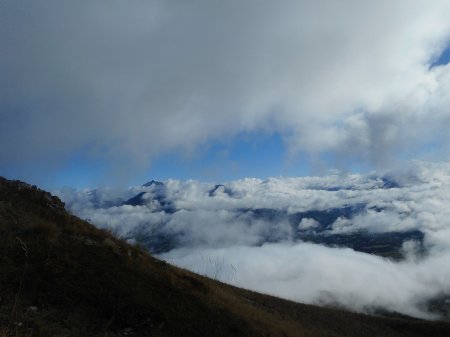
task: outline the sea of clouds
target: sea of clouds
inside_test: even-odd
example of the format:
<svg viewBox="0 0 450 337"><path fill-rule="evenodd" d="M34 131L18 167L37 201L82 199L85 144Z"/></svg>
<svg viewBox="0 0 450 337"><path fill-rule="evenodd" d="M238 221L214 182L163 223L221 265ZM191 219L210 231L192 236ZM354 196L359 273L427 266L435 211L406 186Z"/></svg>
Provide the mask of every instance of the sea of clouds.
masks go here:
<svg viewBox="0 0 450 337"><path fill-rule="evenodd" d="M80 190L66 189L56 191L72 212L100 227L109 229L132 242L156 237L173 239L157 256L172 263L238 286L306 303L339 305L356 311L371 312L382 309L428 319L439 318L427 306L428 301L450 292L450 164L428 164L417 162L402 169L382 174L341 174L337 172L321 177L245 179L220 184L172 180L124 189L105 188ZM296 225L289 221L289 215L314 211L326 211L354 206L356 211L346 216L340 216L324 230L327 235L356 233L362 231L374 234L418 230L424 234L423 242L405 240L402 249L405 259L395 260L357 251L344 247L332 247L300 241L297 236L298 232L313 231L321 225L316 219L303 217ZM265 216L260 216L261 210L265 210Z"/></svg>

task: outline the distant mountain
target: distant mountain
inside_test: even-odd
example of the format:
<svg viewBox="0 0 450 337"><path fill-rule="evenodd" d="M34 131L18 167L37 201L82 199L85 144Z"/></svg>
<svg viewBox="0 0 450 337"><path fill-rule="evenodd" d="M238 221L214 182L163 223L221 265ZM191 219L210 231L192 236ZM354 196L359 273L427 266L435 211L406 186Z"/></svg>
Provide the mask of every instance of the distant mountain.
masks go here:
<svg viewBox="0 0 450 337"><path fill-rule="evenodd" d="M146 201L145 197L144 196L148 193L146 192L140 192L140 193L124 202L123 205L140 206L141 206L145 205Z"/></svg>
<svg viewBox="0 0 450 337"><path fill-rule="evenodd" d="M233 287L172 266L151 256L139 247L130 245L66 212L64 205L59 199L42 190L19 181L10 181L0 178L0 323L0 336L94 336L330 336L450 336L450 324L413 319L403 316L387 318L366 316L335 309L299 304Z"/></svg>
<svg viewBox="0 0 450 337"><path fill-rule="evenodd" d="M219 193L223 193L230 197L234 196L233 195L233 193L231 189L222 184L216 184L213 188L208 191L208 195L211 197L213 197L219 194Z"/></svg>
<svg viewBox="0 0 450 337"><path fill-rule="evenodd" d="M158 181L152 180L148 182L143 184L142 186L144 187L159 186L163 186L164 184L165 183Z"/></svg>
<svg viewBox="0 0 450 337"><path fill-rule="evenodd" d="M142 185L142 187L145 187L145 191L139 192L138 194L122 203L122 205L139 206L143 206L147 205L151 203L153 208L169 213L175 212L175 208L171 200L167 199L166 192L164 183L158 181L152 180Z"/></svg>

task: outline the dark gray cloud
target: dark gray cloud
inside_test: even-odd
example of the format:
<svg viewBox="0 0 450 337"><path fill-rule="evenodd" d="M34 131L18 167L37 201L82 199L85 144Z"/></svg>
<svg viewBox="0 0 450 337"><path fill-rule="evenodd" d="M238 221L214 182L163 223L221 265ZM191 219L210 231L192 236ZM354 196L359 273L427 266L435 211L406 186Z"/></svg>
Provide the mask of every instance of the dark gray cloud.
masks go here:
<svg viewBox="0 0 450 337"><path fill-rule="evenodd" d="M384 165L385 154L416 147L433 138L449 118L448 103L449 70L447 66L428 67L444 47L449 36L448 1L436 1L431 7L427 2L387 1L364 3L357 1L286 1L282 3L253 1L131 1L44 1L3 2L1 6L0 101L0 139L1 163L28 163L35 158L58 158L86 147L94 155L114 160L131 159L127 164L146 165L156 154L175 149L191 150L213 139L222 139L243 131L267 130L282 133L290 150L317 153L328 151L342 158L353 158Z"/></svg>

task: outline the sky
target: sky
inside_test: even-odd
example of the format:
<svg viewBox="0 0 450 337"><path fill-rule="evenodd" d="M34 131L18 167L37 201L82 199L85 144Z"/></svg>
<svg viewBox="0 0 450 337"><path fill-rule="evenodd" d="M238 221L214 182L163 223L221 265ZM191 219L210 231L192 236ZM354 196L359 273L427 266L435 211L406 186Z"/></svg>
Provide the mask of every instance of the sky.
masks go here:
<svg viewBox="0 0 450 337"><path fill-rule="evenodd" d="M356 172L384 169L401 165L404 160L445 161L449 158L448 126L450 121L449 87L450 83L450 26L448 1L370 1L347 0L343 1L192 1L85 1L2 1L0 6L0 175L29 182L47 188L111 185L135 185L151 179L194 179L202 181L225 181L249 177L265 178L270 177L320 175L334 169Z"/></svg>

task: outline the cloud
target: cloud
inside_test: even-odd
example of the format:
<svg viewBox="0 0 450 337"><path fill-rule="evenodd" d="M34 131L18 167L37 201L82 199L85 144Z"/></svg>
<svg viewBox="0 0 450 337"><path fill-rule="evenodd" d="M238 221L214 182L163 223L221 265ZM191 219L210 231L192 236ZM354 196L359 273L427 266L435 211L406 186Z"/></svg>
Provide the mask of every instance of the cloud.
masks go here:
<svg viewBox="0 0 450 337"><path fill-rule="evenodd" d="M396 263L380 257L354 251L350 249L331 248L307 243L289 244L278 243L264 245L260 247L239 246L228 249L181 248L161 255L165 260L210 276L215 275L219 279L232 283L238 286L306 303L340 305L350 309L362 312L374 312L382 308L417 317L428 318L438 317L428 312L425 303L429 299L450 291L447 279L450 275L450 271L446 262L450 256L448 251L444 254L434 256L421 262L406 262ZM225 261L217 267L208 261Z"/></svg>
<svg viewBox="0 0 450 337"><path fill-rule="evenodd" d="M308 218L302 218L302 219L299 224L298 227L299 230L308 230L313 229L321 225L320 224L320 223L314 219Z"/></svg>
<svg viewBox="0 0 450 337"><path fill-rule="evenodd" d="M380 1L368 3L352 0L337 3L333 1L286 1L282 2L238 1L217 2L199 1L187 3L176 1L78 1L74 3L47 0L38 2L5 2L2 6L0 37L2 42L0 96L0 139L1 163L25 164L37 158L55 159L86 149L94 156L133 166L146 166L150 160L159 154L174 150L193 151L198 145L231 137L245 131L279 132L291 152L330 153L343 160L351 158L386 166L386 156L392 153L391 161L400 152L419 148L445 134L450 114L448 110L449 66L429 67L445 47L450 34L449 5L447 1L435 1L432 6L424 1ZM449 140L440 138L445 146Z"/></svg>
<svg viewBox="0 0 450 337"><path fill-rule="evenodd" d="M323 177L244 179L217 185L192 181L169 180L162 184L154 183L122 190L106 188L79 191L71 189L57 191L72 212L100 227L111 229L124 238L142 243L160 257L178 265L236 285L302 302L321 304L337 304L357 311L372 312L382 309L424 318L438 318L437 314L430 311L427 303L434 298L450 293L448 260L450 256L450 214L447 206L450 202L450 163L435 164L414 162L398 170L377 174L333 174ZM349 235L358 248L358 233L369 233L369 239L384 240L381 244L405 256L399 261L345 248L344 236ZM304 235L309 233L328 239L332 246L303 242ZM422 235L406 235L419 231ZM334 236L341 239L336 241L330 240Z"/></svg>

